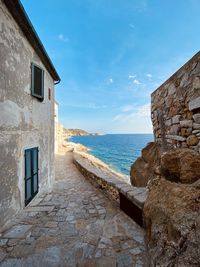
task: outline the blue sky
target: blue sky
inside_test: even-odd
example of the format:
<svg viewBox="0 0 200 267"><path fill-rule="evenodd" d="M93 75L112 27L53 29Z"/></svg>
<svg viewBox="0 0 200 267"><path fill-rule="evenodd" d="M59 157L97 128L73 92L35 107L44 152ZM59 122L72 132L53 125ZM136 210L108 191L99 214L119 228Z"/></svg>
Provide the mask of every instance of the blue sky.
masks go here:
<svg viewBox="0 0 200 267"><path fill-rule="evenodd" d="M152 131L150 116L150 94L181 66L199 50L200 38L199 30L200 26L200 0L162 0L46 0L40 1L36 0L21 0L33 24L56 68L63 82L56 86L56 98L60 104L59 114L61 121L66 128L81 128L92 132L111 133L147 133Z"/></svg>

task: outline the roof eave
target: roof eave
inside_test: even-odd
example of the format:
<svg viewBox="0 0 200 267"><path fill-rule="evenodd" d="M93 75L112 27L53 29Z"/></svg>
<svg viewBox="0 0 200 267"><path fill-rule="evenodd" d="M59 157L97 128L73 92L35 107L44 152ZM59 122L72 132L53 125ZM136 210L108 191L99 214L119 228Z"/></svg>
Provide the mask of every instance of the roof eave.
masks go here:
<svg viewBox="0 0 200 267"><path fill-rule="evenodd" d="M15 20L21 29L27 39L40 58L43 63L55 82L57 83L61 80L54 66L45 49L31 22L23 6L20 1L21 0L14 0L16 1L10 0L3 0L4 3Z"/></svg>

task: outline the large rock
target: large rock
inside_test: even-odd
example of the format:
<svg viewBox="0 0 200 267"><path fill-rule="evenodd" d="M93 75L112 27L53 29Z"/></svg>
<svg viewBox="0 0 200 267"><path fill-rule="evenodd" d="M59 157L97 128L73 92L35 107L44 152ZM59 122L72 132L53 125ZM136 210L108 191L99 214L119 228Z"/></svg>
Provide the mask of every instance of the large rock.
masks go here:
<svg viewBox="0 0 200 267"><path fill-rule="evenodd" d="M142 157L139 157L131 167L131 183L133 186L144 187L146 186L148 181L150 177L149 178L150 173L149 171L149 167L148 163L146 163Z"/></svg>
<svg viewBox="0 0 200 267"><path fill-rule="evenodd" d="M153 142L150 142L142 151L142 155L135 162L131 167L130 177L132 185L134 186L143 187L147 185L148 181L152 179L156 174L158 169L158 167L160 164L160 148L158 144Z"/></svg>
<svg viewBox="0 0 200 267"><path fill-rule="evenodd" d="M175 182L188 183L192 183L199 179L200 177L200 154L196 152L186 148L185 149L181 148L183 149L175 149L164 153L161 157L161 171L163 176L168 180Z"/></svg>
<svg viewBox="0 0 200 267"><path fill-rule="evenodd" d="M200 180L190 185L173 183L162 178L152 185L148 198L144 207L144 215L146 227L147 241L149 254L151 261L150 266L160 266L164 267L171 266L200 266Z"/></svg>
<svg viewBox="0 0 200 267"><path fill-rule="evenodd" d="M158 144L150 143L142 152L142 156L132 165L131 174L131 180L132 184L138 186L147 184L149 191L149 195L144 206L144 219L146 230L146 239L150 263L148 266L152 267L157 266L167 267L178 266L200 266L200 154L192 150L185 148L171 150L161 154Z"/></svg>

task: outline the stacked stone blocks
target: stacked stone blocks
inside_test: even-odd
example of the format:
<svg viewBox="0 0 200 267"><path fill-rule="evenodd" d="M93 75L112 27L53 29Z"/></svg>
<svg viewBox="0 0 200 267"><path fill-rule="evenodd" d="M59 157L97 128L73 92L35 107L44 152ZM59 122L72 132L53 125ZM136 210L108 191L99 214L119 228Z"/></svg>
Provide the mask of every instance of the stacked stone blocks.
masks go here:
<svg viewBox="0 0 200 267"><path fill-rule="evenodd" d="M182 147L192 149L200 153L200 52L199 52L153 93L152 94L152 103L151 114L154 131L155 141L159 143L164 151L173 148Z"/></svg>

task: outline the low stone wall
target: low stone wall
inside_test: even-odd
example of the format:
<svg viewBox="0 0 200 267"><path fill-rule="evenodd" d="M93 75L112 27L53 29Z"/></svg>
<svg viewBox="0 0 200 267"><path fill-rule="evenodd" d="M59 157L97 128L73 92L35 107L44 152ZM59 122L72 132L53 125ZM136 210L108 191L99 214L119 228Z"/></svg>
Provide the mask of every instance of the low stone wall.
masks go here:
<svg viewBox="0 0 200 267"><path fill-rule="evenodd" d="M200 51L191 59L152 94L152 106L151 110L155 141L161 144L163 150L165 151L171 148L183 147L193 149L200 153Z"/></svg>
<svg viewBox="0 0 200 267"><path fill-rule="evenodd" d="M143 215L143 207L146 200L149 191L145 188L140 188L134 187L126 182L126 181L121 179L115 175L106 171L102 166L97 167L90 162L88 158L84 158L83 154L74 153L74 163L79 170L83 175L85 177L95 186L104 191L106 195L116 201L120 206L122 210L123 210L138 223L143 227L142 213ZM128 202L130 204L128 209L127 206Z"/></svg>
<svg viewBox="0 0 200 267"><path fill-rule="evenodd" d="M105 192L111 199L117 201L115 202L119 203L119 194L118 190L106 181L100 177L99 177L97 173L88 169L88 165L87 167L85 166L77 160L74 161L74 162L76 166L83 175L85 177L90 180L90 181L95 187L99 188Z"/></svg>

